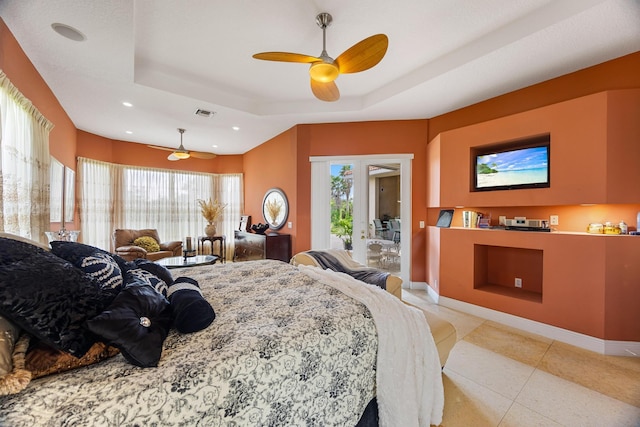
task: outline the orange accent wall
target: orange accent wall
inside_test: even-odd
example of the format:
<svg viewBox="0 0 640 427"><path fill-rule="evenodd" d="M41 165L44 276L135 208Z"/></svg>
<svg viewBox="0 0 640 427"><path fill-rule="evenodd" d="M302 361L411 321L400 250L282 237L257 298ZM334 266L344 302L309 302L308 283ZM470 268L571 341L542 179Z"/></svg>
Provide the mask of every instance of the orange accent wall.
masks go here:
<svg viewBox="0 0 640 427"><path fill-rule="evenodd" d="M445 131L518 113L607 90L636 88L640 87L640 51L631 54L568 74L499 96L429 119L429 141L439 134Z"/></svg>
<svg viewBox="0 0 640 427"><path fill-rule="evenodd" d="M292 229L287 228L287 224L277 232L292 235L292 252L296 252L295 248L299 245L298 236L309 235L300 233L298 221L298 213L301 208L298 191L299 185L298 181L297 128L294 127L244 154L245 214L251 216L251 224L264 223L265 221L262 215L262 203L265 193L272 188L279 188L285 193L289 206L289 215L286 222L292 222ZM304 174L301 181L304 185Z"/></svg>
<svg viewBox="0 0 640 427"><path fill-rule="evenodd" d="M440 295L482 306L607 340L640 341L640 272L633 259L640 259L640 236L596 236L585 233L588 223L625 220L635 230L636 214L640 209L640 169L633 160L640 158L640 121L634 119L640 116L640 88L598 93L441 133L429 145L430 182L428 199L430 208L465 206L455 211L453 226L461 226L461 210L468 209L490 214L495 226L499 215L546 219L552 214L560 215L559 233L544 233L456 228L443 230L429 227L430 241L437 248L438 258L429 257L428 277L439 282ZM539 189L475 192L470 187L472 148L550 132L551 187ZM515 277L523 278L522 290L514 288ZM581 203L598 203L593 206L580 206Z"/></svg>

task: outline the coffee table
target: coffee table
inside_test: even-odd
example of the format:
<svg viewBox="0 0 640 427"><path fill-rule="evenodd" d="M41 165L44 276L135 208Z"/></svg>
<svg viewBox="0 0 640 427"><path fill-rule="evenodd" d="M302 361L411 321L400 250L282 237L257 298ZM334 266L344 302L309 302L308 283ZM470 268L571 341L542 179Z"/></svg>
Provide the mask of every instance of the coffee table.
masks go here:
<svg viewBox="0 0 640 427"><path fill-rule="evenodd" d="M189 257L179 256L163 258L155 261L156 263L165 267L169 269L176 268L192 267L196 266L216 264L215 263L220 257L213 255L198 255Z"/></svg>

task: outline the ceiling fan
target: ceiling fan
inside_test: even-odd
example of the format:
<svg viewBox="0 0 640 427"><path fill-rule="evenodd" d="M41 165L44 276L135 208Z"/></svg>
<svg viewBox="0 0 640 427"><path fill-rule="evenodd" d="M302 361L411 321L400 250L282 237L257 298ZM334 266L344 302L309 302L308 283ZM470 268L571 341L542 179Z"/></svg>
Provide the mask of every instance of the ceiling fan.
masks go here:
<svg viewBox="0 0 640 427"><path fill-rule="evenodd" d="M177 129L180 134L180 145L178 149L174 149L158 146L152 145L148 145L148 147L173 152L166 158L171 161L175 161L185 159L192 157L200 159L214 159L217 155L213 153L186 150L183 145L182 136L186 130L181 128Z"/></svg>
<svg viewBox="0 0 640 427"><path fill-rule="evenodd" d="M326 51L326 28L332 23L332 16L328 13L321 13L316 16L316 22L323 32L323 50L319 57L287 52L266 52L254 54L253 58L272 61L306 63L312 64L309 70L312 93L320 100L330 102L339 100L340 94L334 80L341 74L354 73L364 71L378 64L386 53L388 45L388 37L383 34L373 35L357 43L348 49L335 59L329 57Z"/></svg>

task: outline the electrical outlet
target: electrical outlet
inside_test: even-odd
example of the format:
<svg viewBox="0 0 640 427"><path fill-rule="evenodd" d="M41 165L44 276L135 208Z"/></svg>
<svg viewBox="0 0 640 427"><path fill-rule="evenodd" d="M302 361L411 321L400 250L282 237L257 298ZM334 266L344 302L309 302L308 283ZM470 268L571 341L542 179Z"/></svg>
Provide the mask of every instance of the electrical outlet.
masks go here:
<svg viewBox="0 0 640 427"><path fill-rule="evenodd" d="M292 227L292 222L288 222L287 225L290 230Z"/></svg>
<svg viewBox="0 0 640 427"><path fill-rule="evenodd" d="M557 215L551 215L550 218L550 225L555 225L555 226L559 225L559 216Z"/></svg>
<svg viewBox="0 0 640 427"><path fill-rule="evenodd" d="M420 221L419 224L419 228L425 228L425 221Z"/></svg>
<svg viewBox="0 0 640 427"><path fill-rule="evenodd" d="M515 278L515 287L518 288L522 288L522 279L520 278Z"/></svg>

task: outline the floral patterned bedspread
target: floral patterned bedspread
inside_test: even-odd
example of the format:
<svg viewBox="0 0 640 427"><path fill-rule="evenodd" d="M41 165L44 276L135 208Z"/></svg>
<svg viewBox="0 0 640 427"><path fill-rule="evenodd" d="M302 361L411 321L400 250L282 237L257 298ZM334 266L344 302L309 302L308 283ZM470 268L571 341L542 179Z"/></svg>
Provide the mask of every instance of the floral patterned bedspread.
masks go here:
<svg viewBox="0 0 640 427"><path fill-rule="evenodd" d="M375 325L367 308L333 288L315 281L288 264L277 261L266 260L171 270L174 277L187 276L196 279L217 314L212 326L193 334L181 334L172 329L164 345L163 355L157 368L140 368L127 363L121 355L88 367L34 380L18 395L0 397L0 425L5 426L334 426L355 426L367 404L375 395L377 340Z"/></svg>

